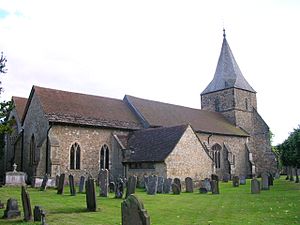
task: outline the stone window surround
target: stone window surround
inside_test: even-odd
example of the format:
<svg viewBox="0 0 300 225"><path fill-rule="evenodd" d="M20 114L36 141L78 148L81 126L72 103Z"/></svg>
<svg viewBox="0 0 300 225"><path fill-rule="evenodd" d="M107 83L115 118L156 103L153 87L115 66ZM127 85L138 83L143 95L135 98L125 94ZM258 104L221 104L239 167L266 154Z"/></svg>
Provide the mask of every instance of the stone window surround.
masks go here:
<svg viewBox="0 0 300 225"><path fill-rule="evenodd" d="M80 170L81 164L81 152L80 143L79 145L76 141L75 144L74 142L70 148L69 158L70 160L70 170Z"/></svg>

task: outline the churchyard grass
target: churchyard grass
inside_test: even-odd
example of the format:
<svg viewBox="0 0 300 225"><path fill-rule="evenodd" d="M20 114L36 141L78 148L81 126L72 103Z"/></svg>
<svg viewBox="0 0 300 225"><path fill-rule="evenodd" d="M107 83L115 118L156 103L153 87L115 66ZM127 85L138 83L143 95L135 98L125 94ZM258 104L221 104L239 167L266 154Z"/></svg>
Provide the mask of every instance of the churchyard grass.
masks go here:
<svg viewBox="0 0 300 225"><path fill-rule="evenodd" d="M209 224L232 225L239 224L272 225L276 224L285 225L300 224L300 185L293 182L287 181L283 179L273 181L275 186L271 186L270 190L263 191L259 194L250 194L250 180L247 180L247 184L237 187L233 187L231 182L225 183L220 182L220 195L204 194L199 194L199 190L194 190L194 193L182 193L179 195L167 194L147 195L145 191L141 189L136 189L136 195L143 201L145 208L150 216L151 220L151 225L176 225ZM27 189L30 195L32 210L36 204L40 206L46 211L46 221L48 225L66 225L70 224L79 225L121 225L121 203L123 200L114 198L114 194L110 193L108 198L103 197L99 197L99 189L97 186L97 212L87 212L86 205L85 194L70 195L69 189L66 185L64 195L58 195L56 189L47 189L45 192L38 189L29 188ZM0 201L6 204L7 199L12 197L17 199L22 216L19 219L9 220L0 219L0 224L41 224L37 222L22 222L23 216L21 197L21 188L9 187L2 187L0 190ZM4 215L4 209L0 209L0 216Z"/></svg>

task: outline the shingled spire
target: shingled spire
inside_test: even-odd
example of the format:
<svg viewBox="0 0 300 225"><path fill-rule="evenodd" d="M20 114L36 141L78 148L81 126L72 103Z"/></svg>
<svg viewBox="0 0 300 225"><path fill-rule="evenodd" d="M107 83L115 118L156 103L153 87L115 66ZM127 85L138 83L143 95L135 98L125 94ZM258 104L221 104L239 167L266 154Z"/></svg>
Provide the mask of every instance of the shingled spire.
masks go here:
<svg viewBox="0 0 300 225"><path fill-rule="evenodd" d="M213 79L205 89L202 93L202 95L205 94L225 89L232 88L237 88L256 93L256 91L251 87L242 74L242 73L233 55L228 43L226 39L226 36L225 29L223 29L223 40L222 47L217 66Z"/></svg>

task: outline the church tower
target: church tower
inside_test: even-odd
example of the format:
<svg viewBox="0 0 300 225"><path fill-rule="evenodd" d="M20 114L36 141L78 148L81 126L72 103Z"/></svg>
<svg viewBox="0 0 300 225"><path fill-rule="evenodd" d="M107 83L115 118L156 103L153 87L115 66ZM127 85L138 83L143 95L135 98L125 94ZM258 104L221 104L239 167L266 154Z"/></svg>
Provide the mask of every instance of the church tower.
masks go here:
<svg viewBox="0 0 300 225"><path fill-rule="evenodd" d="M244 77L233 55L226 38L225 29L223 29L223 42L217 66L213 79L201 94L201 108L204 110L219 112L223 114L232 124L246 131L249 135L249 139L246 147L251 156L248 158L252 158L255 166L256 174L260 174L264 171L272 171L276 170L276 162L275 157L271 150L271 146L269 138L269 128L257 111L256 91L251 86Z"/></svg>

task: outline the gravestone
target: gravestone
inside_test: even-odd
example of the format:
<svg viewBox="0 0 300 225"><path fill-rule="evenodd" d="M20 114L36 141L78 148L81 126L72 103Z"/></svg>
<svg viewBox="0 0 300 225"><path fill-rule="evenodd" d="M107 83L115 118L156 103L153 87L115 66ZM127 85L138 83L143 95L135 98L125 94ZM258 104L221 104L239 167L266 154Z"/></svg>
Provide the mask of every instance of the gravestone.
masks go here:
<svg viewBox="0 0 300 225"><path fill-rule="evenodd" d="M150 225L150 217L145 209L143 203L134 195L132 194L129 196L122 202L121 207L122 221L122 225Z"/></svg>
<svg viewBox="0 0 300 225"><path fill-rule="evenodd" d="M280 173L278 172L276 172L275 177L275 179L280 179Z"/></svg>
<svg viewBox="0 0 300 225"><path fill-rule="evenodd" d="M41 210L41 225L47 225L46 222L46 212L43 210Z"/></svg>
<svg viewBox="0 0 300 225"><path fill-rule="evenodd" d="M163 193L170 193L171 191L172 179L170 178L168 178L164 180L163 191Z"/></svg>
<svg viewBox="0 0 300 225"><path fill-rule="evenodd" d="M233 175L232 182L233 187L239 187L240 182L239 177L240 176L234 176Z"/></svg>
<svg viewBox="0 0 300 225"><path fill-rule="evenodd" d="M18 217L22 214L21 213L18 208L18 203L16 199L13 199L11 198L7 200L7 203L6 208L4 212L3 218L6 219L10 219Z"/></svg>
<svg viewBox="0 0 300 225"><path fill-rule="evenodd" d="M215 180L215 181L219 182L219 179L218 175L215 174L211 174L211 180Z"/></svg>
<svg viewBox="0 0 300 225"><path fill-rule="evenodd" d="M273 186L274 177L273 177L272 173L267 174L269 175L268 178L268 180L269 186Z"/></svg>
<svg viewBox="0 0 300 225"><path fill-rule="evenodd" d="M206 179L201 181L201 183L203 183L204 188L206 188L208 192L211 192L211 184L209 179L207 177Z"/></svg>
<svg viewBox="0 0 300 225"><path fill-rule="evenodd" d="M261 183L262 187L261 190L269 190L269 177L267 173L263 173L261 176L261 180L262 184Z"/></svg>
<svg viewBox="0 0 300 225"><path fill-rule="evenodd" d="M116 184L115 193L115 198L121 198L123 197L124 189L124 183L122 179L120 178L119 177Z"/></svg>
<svg viewBox="0 0 300 225"><path fill-rule="evenodd" d="M138 177L137 180L137 186L140 188L145 188L145 184L144 177Z"/></svg>
<svg viewBox="0 0 300 225"><path fill-rule="evenodd" d="M130 195L135 193L137 182L137 177L135 176L130 176L127 183L126 195L125 199L126 198Z"/></svg>
<svg viewBox="0 0 300 225"><path fill-rule="evenodd" d="M211 180L213 181L210 181L212 194L219 194L219 182L215 180Z"/></svg>
<svg viewBox="0 0 300 225"><path fill-rule="evenodd" d="M96 199L95 184L95 180L91 178L88 178L86 182L86 199L87 207L88 211L96 211L97 207L96 203Z"/></svg>
<svg viewBox="0 0 300 225"><path fill-rule="evenodd" d="M157 193L163 193L164 178L160 176L158 178Z"/></svg>
<svg viewBox="0 0 300 225"><path fill-rule="evenodd" d="M71 173L69 176L69 182L70 192L71 196L75 196L76 195L76 191L74 181L74 177Z"/></svg>
<svg viewBox="0 0 300 225"><path fill-rule="evenodd" d="M173 194L179 195L181 193L181 189L180 188L177 184L173 182L172 185L171 184Z"/></svg>
<svg viewBox="0 0 300 225"><path fill-rule="evenodd" d="M17 169L17 165L14 163L13 167L14 169L13 171L7 172L5 174L5 185L8 186L19 186L26 185L26 183L25 181L27 176L26 173L22 172L19 172L15 169Z"/></svg>
<svg viewBox="0 0 300 225"><path fill-rule="evenodd" d="M179 187L181 193L181 188L182 190L181 186L181 182L179 178L174 178L173 183L177 184L178 188Z"/></svg>
<svg viewBox="0 0 300 225"><path fill-rule="evenodd" d="M41 212L42 210L40 206L35 206L34 209L34 221L41 221Z"/></svg>
<svg viewBox="0 0 300 225"><path fill-rule="evenodd" d="M204 187L200 187L199 190L200 194L206 194L208 192L206 188Z"/></svg>
<svg viewBox="0 0 300 225"><path fill-rule="evenodd" d="M144 179L145 189L147 193L148 187L149 177L148 176L144 176Z"/></svg>
<svg viewBox="0 0 300 225"><path fill-rule="evenodd" d="M48 176L46 173L43 178L42 183L40 189L40 191L45 191L47 186Z"/></svg>
<svg viewBox="0 0 300 225"><path fill-rule="evenodd" d="M260 182L255 178L251 180L251 193L254 194L259 194L260 192Z"/></svg>
<svg viewBox="0 0 300 225"><path fill-rule="evenodd" d="M60 177L59 175L56 175L55 179L55 183L56 189L59 185L59 181Z"/></svg>
<svg viewBox="0 0 300 225"><path fill-rule="evenodd" d="M84 191L85 181L85 177L83 176L80 177L79 188L79 193L83 193Z"/></svg>
<svg viewBox="0 0 300 225"><path fill-rule="evenodd" d="M158 177L156 175L152 175L148 177L147 192L148 195L155 195L157 192L158 181Z"/></svg>
<svg viewBox="0 0 300 225"><path fill-rule="evenodd" d="M63 194L64 189L64 185L65 175L64 173L60 175L59 179L59 183L57 189L57 194Z"/></svg>
<svg viewBox="0 0 300 225"><path fill-rule="evenodd" d="M223 177L222 181L226 183L230 180L230 174L229 173L225 173L223 176Z"/></svg>
<svg viewBox="0 0 300 225"><path fill-rule="evenodd" d="M191 193L193 192L193 182L192 178L188 177L186 179L185 177L186 192Z"/></svg>
<svg viewBox="0 0 300 225"><path fill-rule="evenodd" d="M98 194L102 197L108 197L108 193L109 177L109 173L107 169L101 169L99 173L98 179L99 177L99 182L100 194Z"/></svg>
<svg viewBox="0 0 300 225"><path fill-rule="evenodd" d="M114 182L110 182L109 185L109 191L110 193L114 193L115 191L115 183Z"/></svg>
<svg viewBox="0 0 300 225"><path fill-rule="evenodd" d="M31 207L30 198L25 186L22 186L21 189L22 207L23 205L24 219L25 221L29 221L32 220L32 212Z"/></svg>
<svg viewBox="0 0 300 225"><path fill-rule="evenodd" d="M246 177L245 176L241 176L240 179L240 185L246 185Z"/></svg>

